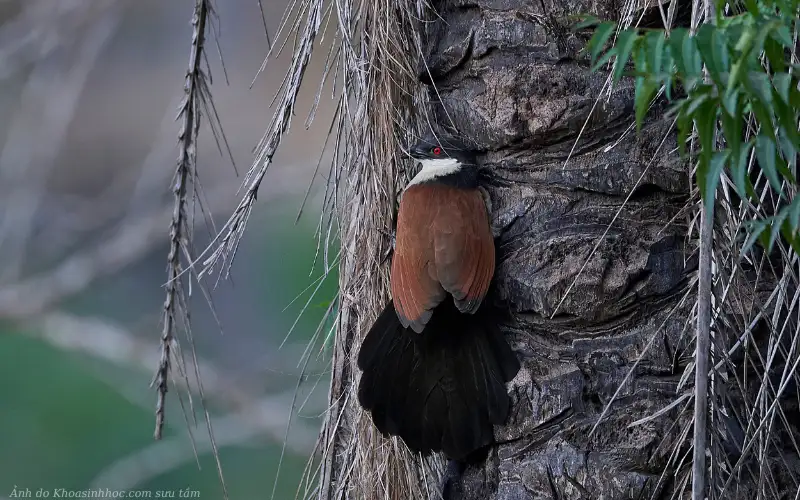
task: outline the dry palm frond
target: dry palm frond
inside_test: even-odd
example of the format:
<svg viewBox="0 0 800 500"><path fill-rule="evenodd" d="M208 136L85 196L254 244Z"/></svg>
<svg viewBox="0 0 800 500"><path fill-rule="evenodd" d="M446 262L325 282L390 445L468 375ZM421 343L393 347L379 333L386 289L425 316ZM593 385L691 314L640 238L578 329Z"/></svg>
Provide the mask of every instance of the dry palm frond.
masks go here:
<svg viewBox="0 0 800 500"><path fill-rule="evenodd" d="M641 422L657 418L680 406L675 422L654 454L670 449L666 465L654 492L667 484L672 498L683 498L691 492L693 498L723 499L728 498L797 498L800 493L800 335L800 297L798 257L780 237L770 255L754 243L750 223L768 217L794 200L794 187L784 184L779 197L756 164L752 152L747 170L760 198L751 201L738 198L734 183L724 172L713 208L703 205L691 171L690 198L684 211L690 215L690 228L686 243L700 254L699 270L686 297L694 300L685 324L689 349L675 357L684 367L675 402ZM707 0L692 1L692 28L714 19L713 4ZM626 27L637 23L634 13L642 7L633 0L626 2L619 22ZM670 2L667 10L659 3L665 26L670 27L676 2ZM748 117L746 137L757 134L757 120L752 116ZM699 147L691 137L690 151L696 152ZM601 421L617 394L605 407ZM790 56L797 65L796 49Z"/></svg>
<svg viewBox="0 0 800 500"><path fill-rule="evenodd" d="M207 117L212 133L220 146L220 137L226 145L213 104L208 86L209 73L202 67L207 31L211 29L214 12L210 0L196 0L192 21L193 29L189 62L184 85L184 98L179 107L179 154L172 184L173 196L173 210L169 233L170 243L167 262L166 296L163 307L160 360L153 382L157 392L155 439L161 439L163 430L166 395L174 366L185 384L189 386L189 377L179 347L177 332L182 330L189 344L194 368L193 377L197 384L209 439L215 459L224 497L228 498L210 418L205 405L204 391L199 373L192 335L188 304L192 289L183 276L186 269L190 270L194 252L192 247L195 212L199 209L205 216L196 166L196 147L202 115ZM189 414L181 397L180 403L187 421L194 418L194 405L189 394ZM199 285L201 291L209 298L203 286Z"/></svg>
<svg viewBox="0 0 800 500"><path fill-rule="evenodd" d="M704 214L718 214L699 228L700 274L696 313L697 328L695 362L687 366L685 376L695 371L695 403L692 477L694 498L783 498L787 493L800 491L800 428L800 395L797 366L800 361L800 334L797 327L798 288L797 257L788 245L778 242L776 255L766 256L760 247L748 247L750 223L778 210L780 201L765 179L755 177L758 170L751 158L749 171L761 196L756 206L735 196L733 182L724 175L715 205L708 210L698 207ZM708 0L695 0L693 7L693 27L702 22L713 22L713 4ZM790 203L795 194L789 186L784 186L783 194ZM756 132L749 126L746 136Z"/></svg>
<svg viewBox="0 0 800 500"><path fill-rule="evenodd" d="M701 200L699 204L699 263L697 296L695 342L695 384L694 391L692 481L692 497L696 500L705 499L706 483L706 452L708 437L709 368L711 352L711 313L713 297L712 290L713 279L714 213L716 195L709 200ZM710 0L704 0L705 11L704 22L713 22L713 10ZM694 22L691 30L696 31L697 26Z"/></svg>
<svg viewBox="0 0 800 500"><path fill-rule="evenodd" d="M261 184L296 111L297 97L313 52L329 31L336 31L327 53L323 78L305 126L313 120L323 92L330 91L338 105L329 132L332 156L317 234L326 276L338 262L340 284L338 296L328 313L337 312L332 336L322 324L313 339L327 345L332 337L333 374L330 395L330 406L317 449L321 455L323 473L318 482L310 464L307 471L305 497L318 492L321 497L344 496L356 498L422 498L433 494L427 483L441 475L428 470L439 462L419 462L400 441L382 439L355 401L356 372L353 351L387 299L387 274L381 259L389 243L386 235L391 229L401 168L400 145L407 143L415 130L414 106L424 109L414 67L421 47L418 30L427 6L425 0L291 0L267 58L292 44L293 55L288 72L274 100L275 110L267 131L257 147L255 162L244 178L244 194L238 207L204 255L202 274L227 275L249 218ZM341 242L341 251L330 252L337 236Z"/></svg>
<svg viewBox="0 0 800 500"><path fill-rule="evenodd" d="M433 495L430 485L441 474L441 463L413 458L400 441L380 438L355 401L356 370L353 355L364 333L387 298L387 273L380 259L389 243L384 231L390 229L400 168L397 146L414 130L413 104L422 109L413 68L420 50L419 23L427 7L424 0L291 0L273 47L279 52L292 42L293 59L276 100L276 109L245 182L245 195L206 255L204 272L228 273L267 169L295 113L297 97L315 46L330 26L335 26L334 41L326 56L324 78L306 124L312 120L322 92L329 88L338 105L329 134L333 153L317 236L327 272L338 263L341 273L332 346L333 353L330 404L319 445L320 463L308 465L303 495L324 498L422 498ZM692 464L703 469L705 477L694 486L712 498L774 498L800 483L796 421L800 418L797 366L800 362L800 334L797 329L798 301L798 259L788 246L780 242L773 256L748 243L746 222L775 210L778 200L763 177L754 182L762 198L756 206L735 198L730 179L723 178L713 216L704 221L697 186L690 186L690 198L685 211L690 227L686 246L702 250L701 269L678 306L687 314L683 351L676 353L676 366L684 368L676 401L660 412L679 410L661 445L667 463L658 484L670 483L672 498L682 498L692 482ZM628 1L623 8L624 25L635 24L640 2ZM692 24L700 23L708 11L708 2L693 0ZM667 8L657 4L666 26L673 22L676 1ZM341 250L329 256L332 239L341 239ZM322 324L313 338L320 340L326 329ZM692 398L696 393L706 394L706 403ZM691 416L696 402L700 418ZM691 439L694 424L699 423L695 439Z"/></svg>

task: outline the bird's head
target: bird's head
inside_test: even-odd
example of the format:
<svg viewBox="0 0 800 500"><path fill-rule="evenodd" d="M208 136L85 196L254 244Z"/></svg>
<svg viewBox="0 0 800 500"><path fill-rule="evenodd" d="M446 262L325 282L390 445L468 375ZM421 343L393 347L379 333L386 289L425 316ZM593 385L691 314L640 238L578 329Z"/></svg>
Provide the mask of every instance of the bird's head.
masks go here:
<svg viewBox="0 0 800 500"><path fill-rule="evenodd" d="M411 157L419 161L424 164L446 163L451 164L455 161L462 165L475 165L476 152L470 148L461 140L453 136L441 134L436 135L429 133L424 136L411 147L409 153Z"/></svg>
<svg viewBox="0 0 800 500"><path fill-rule="evenodd" d="M421 163L422 168L412 181L412 184L436 182L443 182L461 184L465 182L473 185L477 172L476 151L470 148L461 140L453 136L442 134L436 135L429 133L416 142L409 150L409 155Z"/></svg>

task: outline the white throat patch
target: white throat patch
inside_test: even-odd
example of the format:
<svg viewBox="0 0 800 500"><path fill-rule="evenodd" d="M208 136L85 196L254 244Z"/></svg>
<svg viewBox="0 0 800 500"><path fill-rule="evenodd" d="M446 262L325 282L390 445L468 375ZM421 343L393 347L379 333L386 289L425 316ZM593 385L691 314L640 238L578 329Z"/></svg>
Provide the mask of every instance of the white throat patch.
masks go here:
<svg viewBox="0 0 800 500"><path fill-rule="evenodd" d="M409 183L407 187L435 179L435 178L440 177L457 172L462 167L460 161L454 158L443 158L441 159L424 159L420 160L422 168Z"/></svg>

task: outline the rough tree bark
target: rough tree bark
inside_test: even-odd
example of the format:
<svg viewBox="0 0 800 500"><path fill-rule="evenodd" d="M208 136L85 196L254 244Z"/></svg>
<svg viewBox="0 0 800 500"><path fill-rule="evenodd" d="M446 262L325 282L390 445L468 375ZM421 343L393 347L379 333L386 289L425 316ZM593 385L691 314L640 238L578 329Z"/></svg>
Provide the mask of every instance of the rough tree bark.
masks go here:
<svg viewBox="0 0 800 500"><path fill-rule="evenodd" d="M622 5L616 0L585 1L457 0L438 3L440 18L430 30L427 62L441 98L438 121L447 124L450 117L462 132L491 151L484 160L499 248L496 300L509 305L515 315L516 350L525 358L523 369L513 383L514 411L507 426L498 430L499 445L483 466L470 468L452 487L450 497L475 499L582 498L640 498L654 488L671 447L659 445L669 432L677 410L646 424L627 429L629 423L652 414L675 399L678 374L674 371L673 355L678 349L689 309L674 310L686 284L684 226L671 221L686 202L687 170L674 152L674 136L661 144L670 124L660 120L648 123L638 138L632 129L633 89L628 81L603 97L606 73L593 73L578 54L586 42L570 33L567 15L588 13L615 20ZM652 337L656 337L630 380L622 388L604 421L590 437L594 423Z"/></svg>
<svg viewBox="0 0 800 500"><path fill-rule="evenodd" d="M493 300L513 313L506 329L524 366L511 385L513 406L508 425L495 429L498 443L483 462L450 479L444 498L474 500L671 498L689 480L691 428L691 381L679 389L681 376L693 358L692 313L697 250L688 234L692 210L685 210L690 189L689 165L678 157L670 120L663 118L664 102L655 106L638 135L633 127L633 83L628 79L609 91L606 72L591 73L588 61L580 53L589 37L570 32L573 14L592 14L602 19L618 20L624 5L620 0L442 0L432 2L437 14L424 24L419 80L428 87L434 121L451 126L489 152L481 158L484 183L491 199L492 221L499 249ZM332 390L332 409L326 437L335 436L323 470L327 477L340 477L353 464L342 443L352 442L354 427L343 402L344 385L354 383L346 358L352 337L341 337ZM779 498L795 498L800 462L789 444L778 454L760 457L776 467L771 486ZM724 499L772 498L747 464ZM715 425L729 459L736 463L736 445L742 442L742 429L726 421ZM734 389L719 398L740 421L748 415ZM800 420L800 412L791 401L786 418ZM650 22L661 18L655 5L644 18ZM711 471L714 479L721 469L715 460ZM321 497L337 498L328 487ZM775 442L791 442L782 435Z"/></svg>
<svg viewBox="0 0 800 500"><path fill-rule="evenodd" d="M654 414L677 399L678 380L693 352L688 320L693 300L681 302L696 268L693 248L687 247L688 214L680 212L688 200L689 170L676 153L676 138L657 109L638 136L633 129L633 84L629 80L608 93L605 72L591 73L588 63L579 53L587 40L570 32L568 16L584 12L616 21L623 6L619 0L442 0L434 4L439 15L429 26L423 41L427 70L420 66L420 81L437 86L430 92L439 124L455 124L461 133L489 150L484 162L498 244L497 301L510 307L516 320L508 329L525 364L513 384L513 413L508 425L497 430L498 445L483 465L471 467L451 484L449 499L620 499L668 496L675 490L675 470L659 481L675 444L687 440L680 432L692 412L681 412L690 399L644 424L628 427L632 422ZM621 385L614 402L594 433L590 433L603 409ZM744 487L735 498L753 498ZM625 377L641 356L629 380Z"/></svg>

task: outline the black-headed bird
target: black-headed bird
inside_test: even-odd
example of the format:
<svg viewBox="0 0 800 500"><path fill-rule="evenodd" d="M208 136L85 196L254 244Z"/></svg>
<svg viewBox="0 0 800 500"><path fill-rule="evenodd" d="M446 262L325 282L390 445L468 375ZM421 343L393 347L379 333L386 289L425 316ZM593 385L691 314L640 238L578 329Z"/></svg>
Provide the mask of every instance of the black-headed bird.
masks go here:
<svg viewBox="0 0 800 500"><path fill-rule="evenodd" d="M421 163L422 168L403 191L397 218L395 245L390 277L392 298L365 337L358 355L358 366L363 371L358 390L358 399L363 408L371 412L373 422L381 433L400 437L412 451L423 453L441 451L450 459L463 460L477 450L494 442L493 427L506 423L511 402L505 384L513 379L520 367L519 361L499 328L497 309L483 303L495 271L495 247L485 201L478 184L476 153L454 137L428 135L411 148L410 155Z"/></svg>

